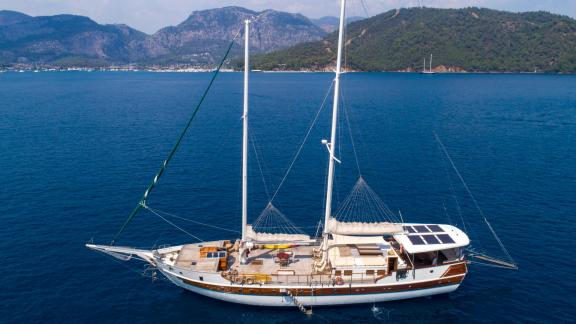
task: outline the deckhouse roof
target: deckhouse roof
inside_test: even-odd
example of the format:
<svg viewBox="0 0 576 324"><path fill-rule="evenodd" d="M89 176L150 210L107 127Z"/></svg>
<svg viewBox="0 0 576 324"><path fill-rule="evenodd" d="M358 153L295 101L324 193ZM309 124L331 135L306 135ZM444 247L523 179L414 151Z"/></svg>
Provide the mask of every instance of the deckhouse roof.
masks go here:
<svg viewBox="0 0 576 324"><path fill-rule="evenodd" d="M395 234L394 238L404 247L405 251L412 254L417 253L428 252L468 246L470 241L467 235L455 226L442 224L404 224L404 233Z"/></svg>

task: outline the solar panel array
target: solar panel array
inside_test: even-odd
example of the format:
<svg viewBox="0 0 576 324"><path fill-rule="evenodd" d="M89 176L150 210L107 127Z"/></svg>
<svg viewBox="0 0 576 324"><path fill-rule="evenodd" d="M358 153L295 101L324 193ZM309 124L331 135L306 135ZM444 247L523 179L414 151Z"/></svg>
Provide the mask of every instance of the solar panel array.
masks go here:
<svg viewBox="0 0 576 324"><path fill-rule="evenodd" d="M438 225L415 225L411 226L404 226L404 230L408 233L408 238L413 245L441 244L451 244L456 242Z"/></svg>

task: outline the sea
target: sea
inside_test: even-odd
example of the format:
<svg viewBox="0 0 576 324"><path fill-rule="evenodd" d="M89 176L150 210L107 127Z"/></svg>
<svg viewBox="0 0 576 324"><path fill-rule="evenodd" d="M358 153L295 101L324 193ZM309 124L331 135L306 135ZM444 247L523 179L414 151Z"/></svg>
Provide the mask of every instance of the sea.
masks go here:
<svg viewBox="0 0 576 324"><path fill-rule="evenodd" d="M350 73L343 75L336 152L339 161L335 174L334 211L344 201L360 176L396 216L407 222L426 222L453 224L468 231L472 250L516 262L519 270L500 269L472 259L466 279L457 291L446 295L384 303L314 308L310 317L293 308L275 309L230 304L209 299L176 287L137 260L124 262L84 248L86 243L109 244L172 149L207 85L212 73L78 72L0 73L0 323L301 323L363 323L576 322L576 303L576 75L517 74L460 74ZM220 73L167 169L147 200L147 206L177 216L166 216L167 221L146 210L139 212L116 241L117 245L149 248L216 239L237 239L241 221L242 73ZM330 137L333 73L252 73L250 85L249 221L255 221L270 202L303 232L315 235L323 215L328 151L321 141ZM441 149L444 145L462 180ZM488 229L487 222L492 226L503 247Z"/></svg>

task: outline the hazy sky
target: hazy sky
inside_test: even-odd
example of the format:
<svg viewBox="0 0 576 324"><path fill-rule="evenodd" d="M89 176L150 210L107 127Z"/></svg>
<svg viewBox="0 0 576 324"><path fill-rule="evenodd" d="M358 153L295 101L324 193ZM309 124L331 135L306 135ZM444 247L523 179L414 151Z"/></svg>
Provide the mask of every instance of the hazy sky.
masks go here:
<svg viewBox="0 0 576 324"><path fill-rule="evenodd" d="M177 24L184 20L192 11L232 5L241 6L255 10L274 9L291 12L297 12L313 18L329 15L338 15L338 0L165 0L0 0L0 10L4 9L20 11L34 16L67 13L87 16L100 23L123 23L147 33L152 33L163 27ZM543 10L576 17L576 0L365 0L368 14L373 15L394 8L415 6L421 3L429 7L452 8L474 6L513 11L528 11ZM367 16L360 0L348 0L349 15Z"/></svg>

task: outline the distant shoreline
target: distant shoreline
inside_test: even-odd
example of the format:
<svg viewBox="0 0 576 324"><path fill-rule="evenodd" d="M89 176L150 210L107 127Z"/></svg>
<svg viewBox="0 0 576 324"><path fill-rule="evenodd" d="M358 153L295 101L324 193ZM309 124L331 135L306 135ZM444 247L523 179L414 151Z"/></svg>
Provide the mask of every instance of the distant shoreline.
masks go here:
<svg viewBox="0 0 576 324"><path fill-rule="evenodd" d="M196 68L172 68L160 69L138 68L97 68L79 67L77 68L57 68L35 69L0 69L0 73L35 73L58 72L131 72L135 73L139 72L154 73L209 73L214 71L214 69ZM437 72L433 74L425 74L432 77L434 74L443 75L448 74L452 75L457 74L527 74L550 75L574 75L576 72L566 72L526 71L466 71L450 72ZM253 70L252 73L263 73L292 74L299 73L303 74L308 73L333 73L332 71L322 70ZM349 71L345 73L384 73L407 74L423 74L418 71ZM220 73L240 73L243 71L230 69L222 69Z"/></svg>
<svg viewBox="0 0 576 324"><path fill-rule="evenodd" d="M28 72L36 73L41 72L138 72L163 73L205 73L215 71L214 67L210 66L168 65L118 65L96 66L63 66L47 64L12 64L0 65L0 73L7 72L13 72L17 73ZM470 71L459 67L438 65L433 68L434 73L425 75L430 76L436 74L576 74L576 71L543 71L539 70L527 71ZM318 68L312 69L286 70L279 69L265 70L261 70L256 67L252 69L252 73L333 73L333 67ZM421 74L421 70L417 70L412 68L406 68L395 70L367 71L348 69L344 73L394 73ZM243 68L235 66L222 68L220 72L226 73L243 72Z"/></svg>

